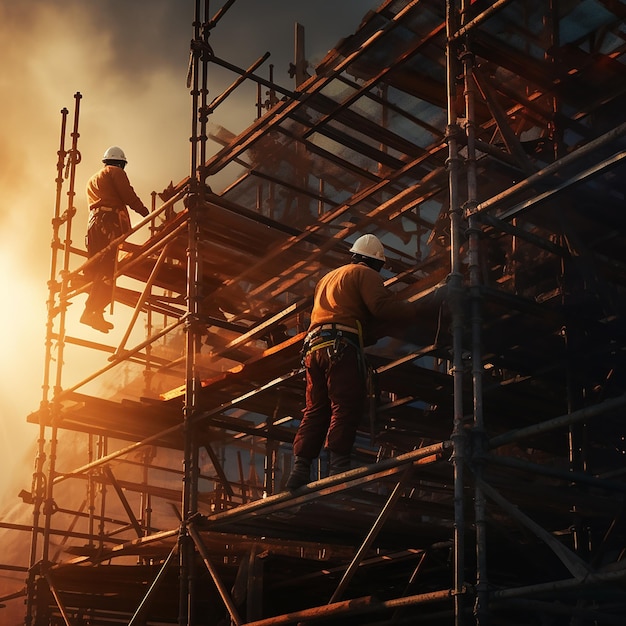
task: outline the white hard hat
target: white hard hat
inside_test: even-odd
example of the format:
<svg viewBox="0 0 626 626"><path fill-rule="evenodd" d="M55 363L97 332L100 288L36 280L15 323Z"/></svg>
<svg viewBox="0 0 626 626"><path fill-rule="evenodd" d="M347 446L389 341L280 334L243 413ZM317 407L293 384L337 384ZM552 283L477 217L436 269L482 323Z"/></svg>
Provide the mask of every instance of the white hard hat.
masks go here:
<svg viewBox="0 0 626 626"><path fill-rule="evenodd" d="M386 260L384 252L384 248L380 240L375 235L369 234L365 234L357 239L351 247L350 252L366 257L376 259L384 262Z"/></svg>
<svg viewBox="0 0 626 626"><path fill-rule="evenodd" d="M105 152L103 156L103 162L110 161L108 160L115 161L122 161L127 163L127 159L122 149L116 146L110 146Z"/></svg>

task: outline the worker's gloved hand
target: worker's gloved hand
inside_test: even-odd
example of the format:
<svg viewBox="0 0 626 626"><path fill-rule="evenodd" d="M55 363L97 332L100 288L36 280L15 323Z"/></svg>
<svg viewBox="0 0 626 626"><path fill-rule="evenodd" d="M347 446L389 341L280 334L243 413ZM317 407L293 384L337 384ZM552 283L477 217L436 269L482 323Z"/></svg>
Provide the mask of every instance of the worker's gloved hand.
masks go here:
<svg viewBox="0 0 626 626"><path fill-rule="evenodd" d="M149 213L149 211L146 207L142 207L142 209L138 211L137 211L142 217L146 217Z"/></svg>

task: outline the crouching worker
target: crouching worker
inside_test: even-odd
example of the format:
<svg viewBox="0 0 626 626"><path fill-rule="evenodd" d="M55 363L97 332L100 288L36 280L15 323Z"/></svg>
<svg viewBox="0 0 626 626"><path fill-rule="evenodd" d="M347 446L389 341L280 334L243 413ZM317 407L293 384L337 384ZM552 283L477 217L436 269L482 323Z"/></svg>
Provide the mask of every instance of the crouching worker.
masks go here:
<svg viewBox="0 0 626 626"><path fill-rule="evenodd" d="M106 247L109 243L129 231L131 226L127 205L143 217L148 215L149 211L134 191L124 170L127 160L123 151L119 147L113 146L106 150L103 159L104 167L88 180L87 193L90 211L86 239L86 245L89 259ZM80 322L90 326L104 333L108 333L114 326L103 318L104 308L111 302L117 250L110 250L96 263L88 266L85 271L86 277L93 282Z"/></svg>
<svg viewBox="0 0 626 626"><path fill-rule="evenodd" d="M349 470L352 449L359 424L365 409L366 397L366 367L362 346L375 342L366 340L374 322L406 322L416 319L417 309L413 303L397 299L394 293L387 289L379 272L385 263L384 247L376 235L366 234L357 239L350 250L352 257L351 262L326 274L316 286L310 324L304 346L304 361L306 376L306 402L302 419L293 442L294 465L286 484L287 490L294 490L310 482L311 462L319 456L325 442L330 454L330 476Z"/></svg>

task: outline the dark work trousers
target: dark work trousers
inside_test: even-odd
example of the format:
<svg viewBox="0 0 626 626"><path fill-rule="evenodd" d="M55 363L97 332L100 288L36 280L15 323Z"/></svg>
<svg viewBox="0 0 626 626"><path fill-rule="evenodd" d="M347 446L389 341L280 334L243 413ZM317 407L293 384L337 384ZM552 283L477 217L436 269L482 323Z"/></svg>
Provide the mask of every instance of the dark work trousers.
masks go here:
<svg viewBox="0 0 626 626"><path fill-rule="evenodd" d="M360 358L359 349L352 344L346 342L345 347L335 358L331 358L328 348L322 348L309 353L305 356L304 362L306 370L306 406L303 412L303 417L293 442L293 455L311 459L316 458L320 453L325 441L329 450L339 455L350 455L355 438L358 426L363 414L366 396L365 379L359 364Z"/></svg>
<svg viewBox="0 0 626 626"><path fill-rule="evenodd" d="M90 258L102 250L112 241L130 230L130 220L127 211L111 210L103 209L90 215L86 239L87 252ZM88 279L94 281L85 305L86 310L101 313L111 301L113 286L113 280L117 251L112 250L86 269L85 274Z"/></svg>

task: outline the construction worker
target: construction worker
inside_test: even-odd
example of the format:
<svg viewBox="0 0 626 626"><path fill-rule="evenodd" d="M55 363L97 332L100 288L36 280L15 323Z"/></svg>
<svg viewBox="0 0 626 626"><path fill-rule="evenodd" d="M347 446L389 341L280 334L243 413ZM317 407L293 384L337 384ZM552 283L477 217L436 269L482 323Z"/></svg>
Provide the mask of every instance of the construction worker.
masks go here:
<svg viewBox="0 0 626 626"><path fill-rule="evenodd" d="M86 239L86 245L89 258L101 251L113 240L128 232L131 226L127 205L143 217L148 215L149 211L134 191L124 170L127 160L123 150L115 145L105 151L103 158L104 167L90 178L87 185L87 194L90 211ZM86 277L93 282L80 322L107 334L114 326L103 318L104 309L111 301L113 290L114 273L117 253L115 249L108 252L96 263L90 264L85 271Z"/></svg>
<svg viewBox="0 0 626 626"><path fill-rule="evenodd" d="M302 419L293 442L294 465L286 483L287 489L293 490L309 482L312 460L318 457L325 442L330 454L330 476L349 470L351 453L359 423L365 410L366 392L366 367L363 346L375 343L372 326L376 322L409 322L417 317L416 305L399 299L385 287L380 271L385 263L384 247L376 235L366 234L356 240L350 250L352 258L350 263L333 270L324 276L316 286L310 324L303 348L303 357L306 375L306 403Z"/></svg>

